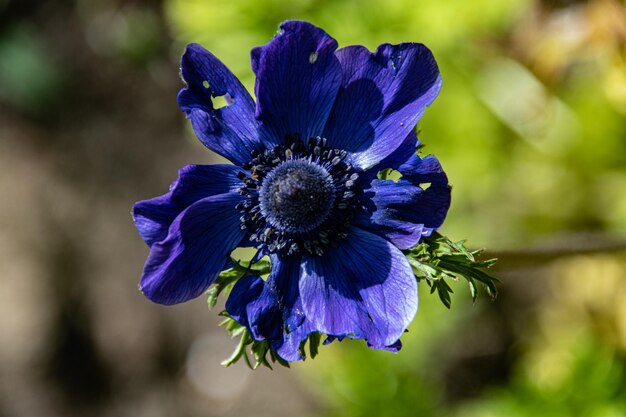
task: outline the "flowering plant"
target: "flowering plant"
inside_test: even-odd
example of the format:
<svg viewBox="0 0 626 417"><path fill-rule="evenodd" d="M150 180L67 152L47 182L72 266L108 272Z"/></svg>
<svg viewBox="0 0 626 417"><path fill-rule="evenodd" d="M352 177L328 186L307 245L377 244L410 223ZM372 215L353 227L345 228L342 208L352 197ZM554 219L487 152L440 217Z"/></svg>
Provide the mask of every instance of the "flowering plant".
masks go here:
<svg viewBox="0 0 626 417"><path fill-rule="evenodd" d="M381 44L373 54L361 45L337 49L337 42L321 29L303 21L286 21L269 44L251 50L252 68L256 76L256 104L237 78L214 56L196 43L188 46L182 58L181 71L187 86L178 94L178 103L191 122L197 136L205 146L230 160L234 165L191 165L184 167L166 195L134 204L133 215L139 233L151 248L139 286L147 298L161 304L181 303L207 292L212 307L221 293L228 293L225 326L241 342L226 365L245 357L248 346L258 364L270 365L266 357L282 364L303 359L307 340L311 357L315 355L323 334L327 343L345 338L364 339L371 348L398 351L401 346L400 339L418 310L418 280L425 280L449 307L451 289L445 279L467 278L475 298L477 281L483 283L490 295L495 296L494 279L479 270L494 261L478 262L462 243L454 243L437 233L450 207L451 188L437 157L416 155L421 145L414 131L417 122L439 93L442 79L432 53L421 43ZM254 247L257 254L249 261L230 259L236 247ZM216 109L213 99L223 96L228 105Z"/></svg>

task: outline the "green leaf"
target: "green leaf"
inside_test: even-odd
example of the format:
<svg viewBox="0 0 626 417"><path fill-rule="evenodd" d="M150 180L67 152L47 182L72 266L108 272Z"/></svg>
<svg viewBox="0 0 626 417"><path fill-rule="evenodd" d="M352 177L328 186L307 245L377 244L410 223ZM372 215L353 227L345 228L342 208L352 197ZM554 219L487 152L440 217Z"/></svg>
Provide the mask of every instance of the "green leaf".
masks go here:
<svg viewBox="0 0 626 417"><path fill-rule="evenodd" d="M235 260L231 258L234 265L232 269L241 272L242 274L259 275L264 275L270 273L271 269L271 265L269 261L265 259L262 259L254 263L247 261Z"/></svg>
<svg viewBox="0 0 626 417"><path fill-rule="evenodd" d="M445 280L441 279L435 282L435 286L437 289L438 294L440 299L443 303L448 309L451 307L451 299L450 295L453 291L446 282Z"/></svg>
<svg viewBox="0 0 626 417"><path fill-rule="evenodd" d="M431 236L427 237L415 247L405 252L408 260L418 281L425 279L429 286L431 294L436 291L441 301L449 309L451 305L451 295L454 292L446 280L459 281L464 278L468 283L471 297L475 303L478 295L478 283L480 283L483 289L492 299L496 298L498 293L496 285L499 281L482 270L492 267L496 263L497 259L479 260L475 259L483 252L479 250L469 251L465 245L465 240L454 242L435 231Z"/></svg>
<svg viewBox="0 0 626 417"><path fill-rule="evenodd" d="M221 293L230 291L235 282L240 278L241 278L242 274L234 268L231 268L221 272L212 286L206 291L207 299L207 304L210 309L214 308Z"/></svg>
<svg viewBox="0 0 626 417"><path fill-rule="evenodd" d="M254 340L248 331L246 327L241 325L229 315L225 310L219 314L226 318L219 324L225 327L233 339L239 337L239 342L230 356L221 362L222 365L228 367L243 359L243 360L250 369L256 369L262 365L270 369L273 369L270 362L279 364L289 368L289 363L280 358L271 346L270 342L265 340L261 341ZM249 353L254 361L250 359ZM269 354L269 362L268 359L268 352Z"/></svg>
<svg viewBox="0 0 626 417"><path fill-rule="evenodd" d="M259 276L267 274L271 271L271 266L268 260L262 259L254 263L247 261L235 260L231 258L233 265L234 266L221 272L211 287L206 291L208 308L210 309L214 308L220 295L223 293L228 293L232 288L238 279L239 279L246 275L257 275Z"/></svg>
<svg viewBox="0 0 626 417"><path fill-rule="evenodd" d="M468 282L473 302L475 302L477 297L477 288L474 279L470 278L468 278Z"/></svg>
<svg viewBox="0 0 626 417"><path fill-rule="evenodd" d="M230 357L221 362L222 365L228 367L233 364L237 362L241 357L245 357L246 360L249 364L246 352L245 353L245 348L248 343L249 337L247 330L244 329L243 333L237 346L233 352Z"/></svg>

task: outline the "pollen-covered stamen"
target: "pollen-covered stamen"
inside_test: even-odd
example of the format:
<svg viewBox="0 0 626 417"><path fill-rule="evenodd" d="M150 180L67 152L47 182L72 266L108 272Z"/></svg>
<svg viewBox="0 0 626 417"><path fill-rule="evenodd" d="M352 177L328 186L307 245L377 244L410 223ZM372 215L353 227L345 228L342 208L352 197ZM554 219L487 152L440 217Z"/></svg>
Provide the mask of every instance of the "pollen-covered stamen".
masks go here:
<svg viewBox="0 0 626 417"><path fill-rule="evenodd" d="M242 182L239 192L247 198L236 207L241 213L241 228L251 230L250 241L256 243L259 249L268 253L283 253L287 255L302 252L321 256L328 247L336 247L346 236L352 218L359 208L358 199L354 191L361 172L346 162L347 152L343 150L328 148L326 139L319 137L309 139L307 144L303 143L298 136L288 136L283 144L261 152L253 151L250 162L241 166L248 172L237 175Z"/></svg>
<svg viewBox="0 0 626 417"><path fill-rule="evenodd" d="M293 233L301 233L309 231L317 227L326 219L334 204L335 198L335 189L331 175L321 166L306 159L286 160L267 175L260 190L260 203L261 211L269 223L281 230Z"/></svg>

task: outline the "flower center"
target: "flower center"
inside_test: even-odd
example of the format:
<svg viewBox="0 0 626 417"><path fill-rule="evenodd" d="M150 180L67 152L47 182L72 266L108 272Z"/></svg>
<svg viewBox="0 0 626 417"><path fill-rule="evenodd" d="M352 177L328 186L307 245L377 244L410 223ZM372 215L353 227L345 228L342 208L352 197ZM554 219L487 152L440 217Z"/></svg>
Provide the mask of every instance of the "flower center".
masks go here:
<svg viewBox="0 0 626 417"><path fill-rule="evenodd" d="M346 238L352 218L361 208L355 191L362 171L345 161L347 151L326 147L326 139L319 137L310 138L306 145L297 135L285 137L285 143L260 152L252 151L250 162L242 165L243 171L237 175L242 182L238 192L247 197L235 207L241 212L241 228L250 230L250 242L258 247L262 253L281 253L287 255L304 252L321 256L328 247L336 247Z"/></svg>
<svg viewBox="0 0 626 417"><path fill-rule="evenodd" d="M270 172L263 182L259 194L261 212L274 227L293 233L301 233L309 231L317 227L328 217L335 200L335 191L331 175L321 166L305 159L287 160Z"/></svg>

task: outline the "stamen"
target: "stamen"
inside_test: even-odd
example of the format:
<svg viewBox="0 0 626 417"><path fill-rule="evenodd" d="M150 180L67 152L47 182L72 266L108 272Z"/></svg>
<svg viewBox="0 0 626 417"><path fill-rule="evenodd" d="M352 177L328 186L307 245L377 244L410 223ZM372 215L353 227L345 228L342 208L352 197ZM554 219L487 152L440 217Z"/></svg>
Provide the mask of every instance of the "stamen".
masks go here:
<svg viewBox="0 0 626 417"><path fill-rule="evenodd" d="M262 212L269 222L279 229L294 233L304 233L317 227L325 220L333 206L335 198L335 190L331 175L321 166L303 159L286 161L274 169L264 180L260 192L260 204Z"/></svg>
<svg viewBox="0 0 626 417"><path fill-rule="evenodd" d="M303 252L321 257L329 247L336 247L345 239L355 212L360 206L353 188L359 177L359 171L344 161L348 155L346 151L327 147L328 141L321 137L310 138L305 145L297 134L285 137L284 144L260 152L256 150L251 151L252 160L242 166L247 172L237 172L237 177L242 183L238 191L245 199L236 205L236 209L242 213L240 228L251 230L250 241L255 243L260 251L290 255Z"/></svg>

